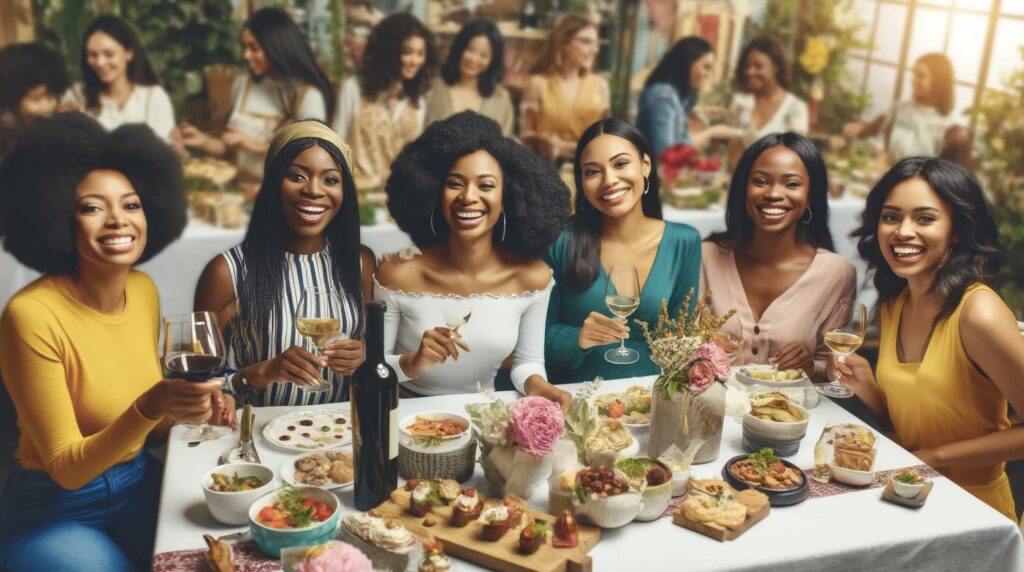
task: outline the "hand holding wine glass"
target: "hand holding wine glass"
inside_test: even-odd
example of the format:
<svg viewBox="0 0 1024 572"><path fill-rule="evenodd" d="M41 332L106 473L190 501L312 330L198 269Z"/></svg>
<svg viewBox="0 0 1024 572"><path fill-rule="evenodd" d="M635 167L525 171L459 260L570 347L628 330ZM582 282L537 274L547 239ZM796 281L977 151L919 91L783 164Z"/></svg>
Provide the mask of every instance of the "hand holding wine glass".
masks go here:
<svg viewBox="0 0 1024 572"><path fill-rule="evenodd" d="M194 383L206 382L223 369L226 357L225 346L215 316L209 312L195 312L191 313L167 317L163 323L163 361L165 372L168 378L179 379ZM224 428L214 429L204 422L199 426L185 433L185 439L192 442L214 439L226 433ZM208 393L204 386L193 393Z"/></svg>
<svg viewBox="0 0 1024 572"><path fill-rule="evenodd" d="M835 353L837 363L842 364L845 357L855 352L862 345L867 326L867 311L865 305L854 300L847 299L839 302L826 322L824 330L825 344ZM841 372L837 370L830 384L816 386L816 390L823 395L833 398L847 398L853 395L852 391L840 384Z"/></svg>
<svg viewBox="0 0 1024 572"><path fill-rule="evenodd" d="M295 326L299 333L303 335L320 355L324 355L325 346L329 340L336 339L341 335L341 318L343 306L337 291L328 288L312 287L306 287L294 314L294 320ZM304 386L305 391L318 392L330 391L332 384L325 373L315 384Z"/></svg>
<svg viewBox="0 0 1024 572"><path fill-rule="evenodd" d="M606 288L605 302L611 312L620 318L627 318L635 312L640 302L640 288L638 274L634 266L627 265L615 265L610 268ZM639 361L639 353L632 349L624 347L625 338L621 338L620 346L605 353L605 358L609 363L618 364L631 364Z"/></svg>
<svg viewBox="0 0 1024 572"><path fill-rule="evenodd" d="M719 329L713 340L726 354L731 365L742 348L744 340L742 326L738 314L733 314Z"/></svg>

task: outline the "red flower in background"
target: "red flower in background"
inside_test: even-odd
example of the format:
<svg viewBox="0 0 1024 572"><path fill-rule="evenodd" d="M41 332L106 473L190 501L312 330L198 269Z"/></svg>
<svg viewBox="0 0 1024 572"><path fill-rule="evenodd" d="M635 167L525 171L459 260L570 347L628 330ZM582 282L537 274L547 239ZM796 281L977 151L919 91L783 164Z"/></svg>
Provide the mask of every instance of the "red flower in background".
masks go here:
<svg viewBox="0 0 1024 572"><path fill-rule="evenodd" d="M659 158L659 162L663 165L670 168L679 169L689 166L700 154L699 150L694 146L686 144L680 144L668 148L663 151Z"/></svg>

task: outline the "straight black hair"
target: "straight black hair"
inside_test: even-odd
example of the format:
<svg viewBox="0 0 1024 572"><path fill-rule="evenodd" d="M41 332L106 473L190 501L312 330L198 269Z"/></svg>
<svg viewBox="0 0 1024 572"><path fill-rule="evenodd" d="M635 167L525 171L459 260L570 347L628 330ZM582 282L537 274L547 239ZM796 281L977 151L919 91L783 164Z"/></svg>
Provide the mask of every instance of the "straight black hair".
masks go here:
<svg viewBox="0 0 1024 572"><path fill-rule="evenodd" d="M285 85L286 91L281 102L283 112L290 117L294 109L299 85L304 84L312 86L321 92L326 107L328 123L332 120L336 103L333 89L327 77L319 66L306 38L298 26L286 12L277 8L264 8L255 12L243 26L251 32L263 51L270 65L269 75L282 81ZM293 120L305 119L300 117L292 117Z"/></svg>
<svg viewBox="0 0 1024 572"><path fill-rule="evenodd" d="M954 214L952 231L957 240L953 243L947 260L937 272L931 289L942 298L942 307L934 322L950 316L960 302L966 289L973 284L982 283L994 287L1002 261L1001 250L998 243L998 228L990 206L977 179L962 167L944 159L923 157L912 157L900 161L883 176L868 195L861 226L851 234L858 239L858 251L874 273L873 281L878 294L877 309L897 297L907 285L907 281L895 274L883 258L878 238L878 228L886 199L896 186L911 179L920 178L950 207Z"/></svg>
<svg viewBox="0 0 1024 572"><path fill-rule="evenodd" d="M489 65L478 77L478 90L483 97L489 97L494 93L496 86L500 84L504 71L504 39L498 27L491 20L474 20L464 25L454 39L446 60L440 71L442 77L446 84L450 86L456 84L460 79L460 63L464 52L472 40L479 36L485 37L490 43L492 57Z"/></svg>
<svg viewBox="0 0 1024 572"><path fill-rule="evenodd" d="M674 87L680 98L685 100L693 90L691 83L691 71L694 64L704 56L712 51L712 45L704 39L696 36L690 36L681 39L665 54L646 80L645 88L657 83L666 83Z"/></svg>
<svg viewBox="0 0 1024 572"><path fill-rule="evenodd" d="M255 200L251 220L242 244L245 266L239 286L239 326L242 331L254 336L262 335L261 329L271 322L270 317L274 311L291 311L281 306L286 260L286 235L290 232L282 212L281 185L289 167L297 156L305 150L317 145L329 153L342 173L342 208L328 224L324 231L328 249L333 261L331 282L341 288L348 304L355 309L357 320L352 331L353 339L361 334L363 297L361 277L359 209L357 192L349 166L338 148L332 144L320 139L308 137L289 142L266 167L266 175Z"/></svg>
<svg viewBox="0 0 1024 572"><path fill-rule="evenodd" d="M835 250L828 224L829 219L827 170L824 162L813 143L799 134L788 132L767 134L747 148L738 163L730 183L726 207L726 230L713 234L706 239L728 248L736 248L753 238L754 224L746 211L747 188L751 172L758 157L772 147L783 146L795 152L800 158L809 175L808 194L808 207L811 212L810 221L806 223L801 220L796 229L797 238L816 248L823 248L831 251Z"/></svg>
<svg viewBox="0 0 1024 572"><path fill-rule="evenodd" d="M641 131L629 123L613 118L599 120L588 127L581 137L576 148L574 164L574 175L576 188L575 211L570 223L570 234L568 244L568 260L567 279L569 287L581 292L593 283L597 276L600 263L600 237L602 216L586 198L583 189L581 157L588 144L603 133L626 139L636 148L642 160L645 156L651 160L651 171L648 177L648 187L641 199L641 205L644 215L650 218L662 219L662 207L660 199L658 171L651 145Z"/></svg>
<svg viewBox="0 0 1024 572"><path fill-rule="evenodd" d="M156 85L159 81L135 32L125 20L109 14L103 14L92 20L84 32L80 61L86 105L89 110L99 109L99 96L107 87L100 79L88 62L88 55L86 47L90 38L97 32L103 33L114 39L126 50L132 52L132 59L127 63L126 70L127 79L133 84L145 86Z"/></svg>

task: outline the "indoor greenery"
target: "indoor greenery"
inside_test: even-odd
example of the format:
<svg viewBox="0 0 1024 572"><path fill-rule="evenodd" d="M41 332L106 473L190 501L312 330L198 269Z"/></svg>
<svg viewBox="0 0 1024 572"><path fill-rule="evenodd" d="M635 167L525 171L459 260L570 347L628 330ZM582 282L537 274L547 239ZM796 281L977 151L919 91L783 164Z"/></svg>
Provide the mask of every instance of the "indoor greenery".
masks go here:
<svg viewBox="0 0 1024 572"><path fill-rule="evenodd" d="M1004 300L1021 320L1024 315L1024 68L1020 68L1005 79L1004 87L985 91L978 106L968 111L976 123L978 173L992 202L999 227L999 239L1004 252L1004 259L1000 278L1000 292ZM1024 46L1020 50L1024 57Z"/></svg>

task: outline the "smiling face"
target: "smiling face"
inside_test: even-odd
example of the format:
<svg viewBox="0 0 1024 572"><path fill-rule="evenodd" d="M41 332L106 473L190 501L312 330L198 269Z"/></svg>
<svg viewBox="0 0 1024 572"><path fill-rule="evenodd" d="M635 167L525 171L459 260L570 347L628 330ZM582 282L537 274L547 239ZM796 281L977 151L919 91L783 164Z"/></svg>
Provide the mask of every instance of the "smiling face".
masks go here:
<svg viewBox="0 0 1024 572"><path fill-rule="evenodd" d="M897 185L890 191L883 204L877 230L878 242L883 258L897 276L906 279L922 278L930 284L935 274L948 258L950 249L956 240L954 229L954 214L950 205L941 198L923 178L911 178Z"/></svg>
<svg viewBox="0 0 1024 572"><path fill-rule="evenodd" d="M270 70L270 64L262 47L249 29L246 28L242 30L241 39L243 50L242 56L253 75L259 77L267 74Z"/></svg>
<svg viewBox="0 0 1024 572"><path fill-rule="evenodd" d="M342 172L329 153L317 144L303 151L294 159L281 182L281 193L282 209L286 223L293 234L294 242L308 243L308 246L296 246L293 250L316 252L323 247L325 228L340 210L343 200Z"/></svg>
<svg viewBox="0 0 1024 572"><path fill-rule="evenodd" d="M693 63L691 68L690 79L690 84L693 89L698 92L707 88L713 76L714 58L713 52L708 52Z"/></svg>
<svg viewBox="0 0 1024 572"><path fill-rule="evenodd" d="M782 145L777 145L766 150L755 160L747 181L746 211L757 230L768 233L794 232L809 203L809 175L803 162L794 151Z"/></svg>
<svg viewBox="0 0 1024 572"><path fill-rule="evenodd" d="M475 79L486 70L490 66L492 59L492 51L489 39L486 36L480 35L472 38L463 52L460 61L460 73L463 80Z"/></svg>
<svg viewBox="0 0 1024 572"><path fill-rule="evenodd" d="M414 79L422 68L426 60L426 41L421 36L412 36L403 40L400 58L400 68L402 80L407 81Z"/></svg>
<svg viewBox="0 0 1024 572"><path fill-rule="evenodd" d="M563 64L571 69L573 68L587 70L591 69L598 51L598 34L596 28L589 26L579 30L563 48L562 53Z"/></svg>
<svg viewBox="0 0 1024 572"><path fill-rule="evenodd" d="M108 85L125 77L128 63L133 59L133 53L112 37L106 33L97 31L92 34L88 39L85 46L88 64L103 84Z"/></svg>
<svg viewBox="0 0 1024 572"><path fill-rule="evenodd" d="M769 56L763 52L755 49L750 51L746 58L744 68L744 88L748 91L754 93L758 93L774 87L777 83L776 79L778 70Z"/></svg>
<svg viewBox="0 0 1024 572"><path fill-rule="evenodd" d="M483 149L459 158L452 166L447 175L442 193L441 209L454 237L464 240L469 240L489 235L500 218L503 204L503 174L499 163L491 154Z"/></svg>
<svg viewBox="0 0 1024 572"><path fill-rule="evenodd" d="M75 192L75 210L74 221L75 243L80 267L87 265L130 267L137 262L145 250L147 238L147 220L142 208L141 199L126 176L118 171L104 169L92 171L77 185Z"/></svg>
<svg viewBox="0 0 1024 572"><path fill-rule="evenodd" d="M583 192L587 201L602 215L615 218L623 216L640 207L645 186L644 177L650 175L651 165L650 157L642 156L633 144L624 138L608 134L602 134L593 139L586 147L580 157Z"/></svg>
<svg viewBox="0 0 1024 572"><path fill-rule="evenodd" d="M55 111L57 104L57 100L55 95L51 93L46 85L42 84L28 91L22 98L20 102L18 111L21 116L25 118L34 119L48 117Z"/></svg>

